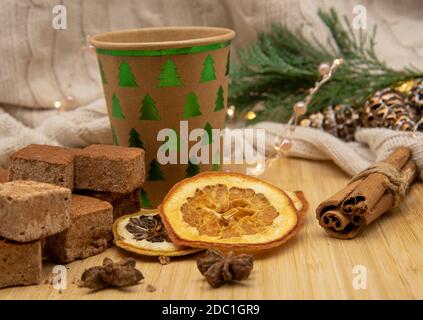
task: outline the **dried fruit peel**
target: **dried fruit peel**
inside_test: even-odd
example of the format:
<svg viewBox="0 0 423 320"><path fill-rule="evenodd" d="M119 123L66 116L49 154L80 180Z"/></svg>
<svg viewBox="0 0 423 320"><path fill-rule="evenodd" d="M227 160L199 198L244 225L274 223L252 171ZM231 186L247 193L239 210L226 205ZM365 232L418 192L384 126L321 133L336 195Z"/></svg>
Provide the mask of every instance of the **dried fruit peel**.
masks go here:
<svg viewBox="0 0 423 320"><path fill-rule="evenodd" d="M137 254L149 256L182 256L201 251L201 249L182 246L178 246L170 242L162 243L164 242L155 243L144 240L139 241L131 238L129 233L125 228L128 223L130 218L137 217L141 215L158 215L157 209L151 210L140 209L140 212L120 217L114 222L113 231L116 246L117 246L123 249Z"/></svg>
<svg viewBox="0 0 423 320"><path fill-rule="evenodd" d="M286 191L286 193L291 199L297 211L300 215L300 219L302 220L307 212L309 207L308 201L306 199L303 192L301 191L294 191L292 192Z"/></svg>
<svg viewBox="0 0 423 320"><path fill-rule="evenodd" d="M237 173L213 172L205 172L184 180L176 184L168 193L159 209L159 213L171 239L175 244L201 248L219 248L225 250L249 250L264 249L279 246L298 232L304 214L302 210L306 207L303 203L302 193L295 193L295 199L299 206L301 201L301 210L297 211L291 198L282 190L266 182L252 177ZM270 224L260 228L259 232L224 238L220 235L213 235L213 230L207 234L200 232L198 228L184 221L185 215L181 208L185 203L189 203L189 198L195 198L200 189L200 198L204 190L210 190L210 197L216 196L216 187L224 184L230 192L235 188L243 190L253 190L256 195L261 195L266 206L266 210L270 212L275 209L277 213ZM222 209L219 203L212 207L221 213L229 207ZM211 208L199 209L203 214L205 210L209 212ZM200 221L205 225L207 220ZM256 220L253 224L260 222ZM248 217L244 219L254 219Z"/></svg>

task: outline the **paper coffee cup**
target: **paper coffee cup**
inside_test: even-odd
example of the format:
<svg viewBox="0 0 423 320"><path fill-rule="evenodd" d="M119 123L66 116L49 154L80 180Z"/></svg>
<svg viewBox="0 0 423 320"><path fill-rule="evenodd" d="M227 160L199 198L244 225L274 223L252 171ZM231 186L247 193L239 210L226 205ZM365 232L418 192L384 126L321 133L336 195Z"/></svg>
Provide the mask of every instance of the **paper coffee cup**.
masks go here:
<svg viewBox="0 0 423 320"><path fill-rule="evenodd" d="M161 28L145 28L103 33L90 37L90 43L96 48L107 107L112 130L113 142L118 145L144 148L146 152L146 181L142 188L142 207L156 207L170 188L177 182L200 171L219 170L219 165L213 165L212 160L221 156L213 154L211 144L208 164L194 164L200 160L190 157L188 163L183 163L180 154L188 152L195 142L185 142L187 136L180 131L181 121L188 126L188 135L193 129L202 128L209 132L213 129L223 129L227 106L230 42L236 34L231 29L208 27L165 27ZM166 142L157 140L158 133L163 129L173 129L179 141L173 145L172 152L176 150L178 157L177 164L161 164L158 158L158 150Z"/></svg>

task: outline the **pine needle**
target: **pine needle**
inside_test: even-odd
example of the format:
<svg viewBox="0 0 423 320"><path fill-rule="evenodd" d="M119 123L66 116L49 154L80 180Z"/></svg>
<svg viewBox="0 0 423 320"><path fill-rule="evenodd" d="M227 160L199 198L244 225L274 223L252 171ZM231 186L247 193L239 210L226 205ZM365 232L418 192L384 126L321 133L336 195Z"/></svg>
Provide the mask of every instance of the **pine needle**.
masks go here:
<svg viewBox="0 0 423 320"><path fill-rule="evenodd" d="M345 63L337 71L332 80L325 84L315 96L308 109L309 113L320 110L327 106L341 103L354 105L360 107L369 96L376 91L403 81L423 76L423 72L411 65L399 70L395 70L389 67L377 57L375 52L376 26L369 34L365 29L355 33L347 18L342 24L334 8L327 12L319 10L318 15L330 31L331 37L326 44L319 41L314 34L311 41L306 39L298 30L294 32L281 25L273 25L270 32L259 34L258 39L250 46L238 51L239 62L231 69L231 77L229 102L235 105L239 111L245 112L252 109L258 102L264 102L265 108L258 112L254 121L269 120L285 122L291 114L293 104L306 96L308 90L319 78L317 67L320 63L325 62L331 63L335 58L344 57Z"/></svg>

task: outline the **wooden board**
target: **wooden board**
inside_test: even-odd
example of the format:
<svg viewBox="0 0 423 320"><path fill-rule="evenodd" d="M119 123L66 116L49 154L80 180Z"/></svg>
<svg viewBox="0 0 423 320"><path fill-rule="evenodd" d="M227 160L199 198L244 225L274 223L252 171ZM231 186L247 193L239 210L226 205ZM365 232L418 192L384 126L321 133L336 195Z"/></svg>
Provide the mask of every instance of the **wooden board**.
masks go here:
<svg viewBox="0 0 423 320"><path fill-rule="evenodd" d="M314 209L320 202L344 186L349 178L330 162L317 162L295 159L282 159L263 175L264 179L287 190L303 190L310 203L310 209L303 228L297 236L282 247L257 254L253 272L248 280L239 284L227 285L217 289L211 289L197 270L194 256L182 258L174 258L170 264L162 267L155 258L137 257L137 265L145 277L145 282L136 286L119 290L111 289L93 293L86 289L78 288L73 282L80 277L85 268L100 264L105 256L117 259L126 256L126 252L113 247L102 254L80 261L68 264L68 288L60 293L49 284L44 283L38 286L21 287L0 289L0 300L7 299L423 299L423 183L416 184L400 207L393 210L352 240L340 240L329 238L315 220ZM354 266L364 266L367 271L367 289L354 289L353 282L355 276L353 272ZM46 280L52 277L53 264L45 263L44 276ZM147 284L153 284L158 290L152 293L146 291Z"/></svg>

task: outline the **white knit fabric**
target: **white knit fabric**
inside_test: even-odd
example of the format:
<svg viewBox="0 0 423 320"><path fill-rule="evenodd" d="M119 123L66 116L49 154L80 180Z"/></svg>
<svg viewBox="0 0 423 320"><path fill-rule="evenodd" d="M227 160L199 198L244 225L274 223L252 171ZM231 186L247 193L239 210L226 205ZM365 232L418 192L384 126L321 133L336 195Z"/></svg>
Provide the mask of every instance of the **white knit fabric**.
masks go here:
<svg viewBox="0 0 423 320"><path fill-rule="evenodd" d="M383 160L396 148L400 146L408 146L412 151L413 158L420 170L420 177L423 181L423 133L418 133L414 135L412 133L395 131L387 129L359 129L355 135L357 142L346 143L327 133L311 128L307 128L297 127L291 137L293 143L292 148L286 155L310 159L327 160L331 160L344 171L348 174L352 176L363 170L375 161L379 161ZM286 131L286 126L281 124L270 122L262 122L253 127L266 130L266 152L269 157L275 152L274 147L274 141L278 134Z"/></svg>
<svg viewBox="0 0 423 320"><path fill-rule="evenodd" d="M111 30L149 26L172 25L206 25L231 27L238 33L232 47L244 46L254 39L258 31L268 28L275 21L300 29L307 36L311 33L319 35L324 42L329 33L316 14L318 8L327 9L334 6L341 15L352 16L353 5L365 4L370 28L374 22L379 25L377 53L393 67L400 67L410 63L423 69L423 45L421 33L408 30L421 30L423 26L423 3L418 1L402 2L394 0L381 1L279 0L204 0L200 1L184 0L109 0L72 1L38 0L1 0L0 8L0 166L6 167L9 154L29 143L40 143L79 147L94 143L111 143L111 138L95 55L81 49L85 42L86 35ZM362 130L357 133L357 139L360 143L346 144L325 133L299 128L296 133L292 155L314 159L331 159L347 173L354 174L376 159L383 158L396 146L402 144L411 145L415 159L422 168L423 149L422 136L412 139L406 134L380 130ZM56 30L52 28L52 8L59 2L67 7L68 30ZM63 99L67 95L75 96L77 109L65 112L52 111L54 101ZM256 125L267 128L269 147L271 151L274 137L281 129L281 125L270 123Z"/></svg>

